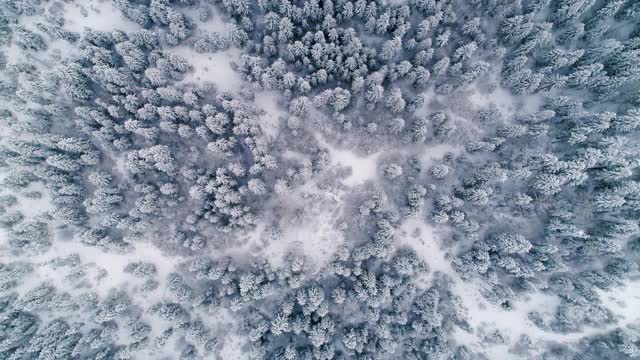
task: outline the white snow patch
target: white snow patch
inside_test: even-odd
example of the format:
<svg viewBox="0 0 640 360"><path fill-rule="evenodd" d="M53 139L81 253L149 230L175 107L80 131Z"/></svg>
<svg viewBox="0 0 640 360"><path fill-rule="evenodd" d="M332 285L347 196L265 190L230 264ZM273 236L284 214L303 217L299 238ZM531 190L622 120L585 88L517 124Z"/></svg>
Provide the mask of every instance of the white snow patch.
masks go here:
<svg viewBox="0 0 640 360"><path fill-rule="evenodd" d="M54 39L48 43L49 52L52 53L61 58L72 58L80 56L81 52L77 47L65 40L61 39Z"/></svg>
<svg viewBox="0 0 640 360"><path fill-rule="evenodd" d="M14 194L17 195L19 200L17 205L10 209L19 211L27 218L32 218L54 210L54 208L51 202L51 198L49 193L41 182L35 182L30 184L19 192L21 193L39 191L42 195L41 199L19 196L17 192Z"/></svg>
<svg viewBox="0 0 640 360"><path fill-rule="evenodd" d="M546 348L542 346L535 347L535 343L548 342L576 342L585 337L606 333L618 327L623 327L640 321L640 280L635 280L608 292L600 291L604 307L610 310L618 319L617 323L598 328L590 327L574 333L561 334L543 330L528 319L528 313L535 311L544 316L553 316L561 300L556 296L543 293L537 293L512 302L512 309L507 310L498 305L487 302L482 294L485 285L475 280L465 281L453 270L447 250L442 248L439 231L416 217L408 220L400 227L396 240L398 246L410 246L428 265L432 271L418 282L423 286L429 286L434 272L440 272L446 274L452 282L452 292L461 298L462 304L466 309L467 320L474 331L470 333L457 327L452 336L456 343L467 345L471 350L484 353L492 359L520 359L521 355L508 353L508 349L524 335L530 338L534 346L530 351L529 356L539 355ZM509 341L505 344L488 344L483 337L497 330Z"/></svg>
<svg viewBox="0 0 640 360"><path fill-rule="evenodd" d="M109 31L120 30L125 32L129 32L141 30L139 25L123 16L121 11L114 5L112 1L96 0L84 0L81 2L65 4L65 23L63 27L66 31L82 32L87 28L97 31Z"/></svg>
<svg viewBox="0 0 640 360"><path fill-rule="evenodd" d="M15 190L10 190L5 193L16 196L18 200L17 204L7 208L7 213L16 212L20 212L27 219L35 217L52 211L54 208L50 201L51 197L49 193L42 182L39 181L28 184L26 187ZM20 195L29 192L36 192L36 191L41 193L41 198L30 198ZM0 246L6 241L5 230L0 230ZM0 174L0 181L3 181L8 175L6 171L2 171ZM0 194L4 194L2 190L9 190L7 189L0 189Z"/></svg>
<svg viewBox="0 0 640 360"><path fill-rule="evenodd" d="M498 86L493 92L480 91L479 89L475 89L469 97L469 101L478 108L483 108L492 103L505 115L514 113L516 109L515 98L509 91Z"/></svg>
<svg viewBox="0 0 640 360"><path fill-rule="evenodd" d="M284 220L280 223L281 234L274 238L268 239L265 246L260 255L267 259L275 266L282 266L286 255L290 253L304 255L314 270L318 270L331 261L334 254L344 242L344 236L336 223L342 211L342 200L338 194L328 191L313 191L299 197L299 203L306 204L295 217Z"/></svg>
<svg viewBox="0 0 640 360"><path fill-rule="evenodd" d="M322 146L328 149L330 156L331 166L346 167L351 169L351 174L342 180L343 184L349 187L353 187L377 178L377 163L382 151L377 152L363 157L348 149L340 149L326 141L321 135L315 136Z"/></svg>
<svg viewBox="0 0 640 360"><path fill-rule="evenodd" d="M206 8L208 12L208 16L207 21L203 22L199 20L199 7L190 7L182 8L180 11L185 15L193 20L195 27L197 32L211 32L224 33L226 29L228 22L224 17L224 14L221 14L215 7L211 6L207 6L207 4L200 4Z"/></svg>
<svg viewBox="0 0 640 360"><path fill-rule="evenodd" d="M528 318L528 314L534 310L544 314L554 313L559 303L559 299L555 296L539 293L533 295L526 299L514 301L512 310L506 310L499 306L485 301L481 293L482 285L475 282L456 282L454 286L454 293L461 297L463 304L468 310L468 320L474 330L472 334L456 329L454 339L469 346L473 351L484 352L491 358L512 359L521 359L520 355L506 353L507 349L516 343L524 335L528 336L533 344L543 341L551 341L559 339L558 334L545 331L535 326ZM486 341L483 337L490 334L497 330L501 335L506 337L508 343L487 345Z"/></svg>
<svg viewBox="0 0 640 360"><path fill-rule="evenodd" d="M27 261L36 264L43 264L58 258L65 258L71 255L78 254L82 263L97 274L103 270L106 271L106 275L91 280L95 282L90 288L100 296L104 296L112 289L126 289L128 285L134 278L123 271L127 264L139 261L153 263L157 268L156 280L162 282L182 259L177 256L170 256L163 253L155 246L149 243L138 243L134 249L125 253L106 252L99 248L85 245L75 240L53 240L51 248L46 252L41 254L28 256L17 256L6 249L6 244L4 240L0 246L0 261L4 262L21 261ZM64 279L65 274L58 271L53 271L48 265L35 267L36 273L31 275L19 286L18 293L22 289L26 291L38 284L45 282L51 282L60 291L73 291ZM133 300L142 300L139 296ZM162 285L157 290L163 290Z"/></svg>
<svg viewBox="0 0 640 360"><path fill-rule="evenodd" d="M451 144L438 144L434 145L427 145L421 153L420 156L420 160L422 167L428 169L437 162L441 160L448 153L459 154L463 152L464 148L461 146L455 146Z"/></svg>
<svg viewBox="0 0 640 360"><path fill-rule="evenodd" d="M376 175L377 162L380 152L364 157L360 157L351 151L347 150L339 150L333 147L330 151L332 158L338 165L350 167L353 172L342 182L347 186L355 186L363 183L369 180L375 179Z"/></svg>
<svg viewBox="0 0 640 360"><path fill-rule="evenodd" d="M219 90L237 93L241 90L243 82L242 78L237 72L233 70L230 63L235 59L239 58L241 51L236 48L232 48L211 54L207 53L198 53L193 48L186 46L180 46L173 48L174 52L186 58L193 67L192 71L181 82L192 82L196 83L204 81L210 81L215 83Z"/></svg>
<svg viewBox="0 0 640 360"><path fill-rule="evenodd" d="M528 113L537 111L543 103L543 96L536 94L537 95L518 96L514 95L507 89L497 86L490 92L485 90L479 89L477 84L469 89L471 94L467 98L476 109L486 108L490 104L494 104L506 119L510 119L519 112L523 112Z"/></svg>
<svg viewBox="0 0 640 360"><path fill-rule="evenodd" d="M280 123L282 119L286 118L287 113L278 103L279 95L274 92L260 92L255 95L255 103L258 109L264 110L265 114L260 117L259 124L263 132L267 137L272 139L277 137Z"/></svg>
<svg viewBox="0 0 640 360"><path fill-rule="evenodd" d="M18 19L19 23L28 29L42 35L46 40L47 49L43 51L35 51L25 50L18 47L15 42L11 42L6 48L5 56L7 64L15 64L24 62L28 60L40 71L47 71L53 68L59 63L59 59L77 56L80 54L80 50L64 39L50 39L49 35L45 34L37 28L37 24L43 20L40 16L23 16Z"/></svg>
<svg viewBox="0 0 640 360"><path fill-rule="evenodd" d="M235 359L239 360L248 359L248 352L246 352L241 348L246 344L246 340L241 337L237 335L230 335L224 338L224 343L219 355L219 359L225 359L223 360L231 359Z"/></svg>
<svg viewBox="0 0 640 360"><path fill-rule="evenodd" d="M453 339L459 344L464 344L474 351L487 353L491 358L502 359L518 359L518 356L506 353L509 345L517 341L521 335L529 335L534 342L538 340L551 340L556 338L556 334L543 331L534 325L528 318L528 313L535 310L542 313L552 311L557 307L558 301L557 297L543 294L537 294L525 300L515 301L511 310L506 310L499 306L487 302L482 295L482 285L476 281L464 281L451 266L451 257L446 249L442 247L440 238L443 234L439 233L437 229L421 221L419 215L406 221L401 227L396 240L398 246L409 246L430 266L430 272L418 282L423 286L430 286L435 271L446 274L451 282L452 293L459 296L468 316L467 320L475 332L470 333L458 328L454 333ZM483 336L496 330L509 338L510 344L487 344Z"/></svg>
<svg viewBox="0 0 640 360"><path fill-rule="evenodd" d="M400 247L408 247L414 250L418 256L426 262L430 269L429 273L424 280L430 281L435 272L440 272L450 276L455 275L445 250L441 248L439 239L437 241L437 230L420 220L418 216L409 218L400 228L398 236L396 236L396 244Z"/></svg>
<svg viewBox="0 0 640 360"><path fill-rule="evenodd" d="M608 292L600 291L599 290L604 307L611 311L619 321L618 326L625 326L629 324L640 322L640 279L636 279L626 283L622 286L611 290Z"/></svg>

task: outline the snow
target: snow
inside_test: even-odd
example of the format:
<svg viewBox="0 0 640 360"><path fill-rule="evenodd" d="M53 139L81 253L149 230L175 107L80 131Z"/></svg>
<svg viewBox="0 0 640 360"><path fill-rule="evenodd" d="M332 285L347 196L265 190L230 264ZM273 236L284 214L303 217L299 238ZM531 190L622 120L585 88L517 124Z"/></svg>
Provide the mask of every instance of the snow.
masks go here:
<svg viewBox="0 0 640 360"><path fill-rule="evenodd" d="M139 25L123 16L120 10L114 5L112 1L104 0L83 0L81 6L80 2L74 3L69 3L65 5L65 23L63 27L66 31L82 32L87 28L97 31L108 31L119 30L127 32L142 30Z"/></svg>
<svg viewBox="0 0 640 360"><path fill-rule="evenodd" d="M36 182L30 184L22 190L22 193L38 191L42 194L42 198L38 199L30 198L22 196L19 196L19 201L17 205L11 208L13 210L18 210L27 218L32 218L37 216L55 210L51 202L49 193L45 190L44 185L40 182Z"/></svg>
<svg viewBox="0 0 640 360"><path fill-rule="evenodd" d="M274 139L278 134L279 127L281 120L287 116L287 112L278 104L278 100L281 96L274 92L260 92L255 95L255 103L257 107L265 112L265 114L259 118L259 124L264 134L269 138Z"/></svg>
<svg viewBox="0 0 640 360"><path fill-rule="evenodd" d="M43 71L47 71L56 66L60 58L73 57L80 55L80 50L66 40L62 39L51 39L49 35L45 34L37 28L37 24L42 22L42 17L32 16L30 17L20 17L18 20L21 25L30 30L43 36L47 44L47 50L36 52L22 49L12 42L7 46L5 54L7 64L15 64L23 62L27 59L31 60L38 70Z"/></svg>
<svg viewBox="0 0 640 360"><path fill-rule="evenodd" d="M243 249L237 249L232 252L240 254L247 249L258 257L266 259L275 267L283 267L287 254L301 255L305 257L310 272L317 271L330 262L338 249L345 242L344 235L340 229L338 222L342 213L344 204L343 199L344 192L331 190L321 190L314 184L308 184L287 195L285 201L302 205L291 214L284 216L277 222L279 231L277 235L272 234L272 227L261 224L249 235L247 243Z"/></svg>
<svg viewBox="0 0 640 360"><path fill-rule="evenodd" d="M21 296L40 285L47 284L54 286L57 293L66 293L76 296L89 292L95 292L101 300L115 289L129 294L133 305L145 310L163 298L168 298L166 280L169 273L175 270L182 258L173 254L165 254L151 243L138 243L133 250L126 253L107 252L99 248L85 245L74 240L65 241L57 239L52 242L52 246L46 253L28 256L16 256L6 249L4 241L0 241L0 263L8 263L16 261L24 261L34 264L34 271L26 276L20 284L12 290ZM127 264L138 261L153 263L158 271L152 278L160 283L157 289L145 296L136 295L137 289L142 285L142 281L123 271ZM64 258L75 254L79 256L83 273L82 279L71 280L66 277L77 270L65 267L56 268L51 265L51 260ZM157 336L168 327L167 322L147 313L143 312L140 320L152 326L152 335ZM151 359L171 352L171 358L178 358L179 351L170 340L162 349L151 347L139 355L147 354ZM114 341L123 345L130 342L126 327L122 327L116 335ZM84 313L80 312L69 317L71 321L92 322L91 312ZM44 322L61 316L53 312L39 312L39 316ZM211 321L213 323L228 326L229 321ZM216 315L208 315L209 319L218 320Z"/></svg>
<svg viewBox="0 0 640 360"><path fill-rule="evenodd" d="M235 335L230 335L225 338L223 346L221 352L220 350L219 358L224 360L229 359L234 359L240 360L249 358L249 353L244 351L242 348L246 342L242 337Z"/></svg>
<svg viewBox="0 0 640 360"><path fill-rule="evenodd" d="M240 91L244 82L240 75L231 67L231 62L238 59L243 51L234 47L213 53L198 53L191 46L183 45L179 45L170 50L186 58L193 69L185 78L182 82L187 82L199 83L206 81L214 82L219 90L237 93ZM193 20L195 29L191 38L195 39L209 32L223 33L228 22L221 13L215 8L202 4L208 8L209 13L209 17L205 23L198 20L197 8L185 8L180 11Z"/></svg>
<svg viewBox="0 0 640 360"><path fill-rule="evenodd" d="M242 88L243 81L241 77L231 66L231 61L239 58L241 51L236 48L232 48L211 54L207 53L198 53L193 48L186 46L176 46L172 51L186 58L193 69L181 82L186 83L192 82L197 83L207 81L214 82L219 90L223 91L227 91L235 93L239 92Z"/></svg>
<svg viewBox="0 0 640 360"><path fill-rule="evenodd" d="M629 281L622 286L611 290L608 292L600 291L603 306L613 313L615 317L619 319L618 326L626 326L626 325L640 322L640 279L635 279L630 281Z"/></svg>
<svg viewBox="0 0 640 360"><path fill-rule="evenodd" d="M524 335L528 336L533 344L551 342L576 342L585 337L603 334L616 328L640 322L640 280L630 281L623 286L607 292L599 291L605 308L611 311L619 322L602 327L588 327L579 332L562 334L550 332L539 328L528 319L529 312L539 312L544 317L552 317L561 301L557 296L539 292L512 302L512 310L507 310L498 305L487 302L482 295L485 285L476 280L464 281L451 266L449 250L442 247L441 240L445 233L421 221L419 215L406 220L399 229L396 243L398 247L411 247L428 265L431 272L418 281L421 286L429 287L436 272L446 274L451 283L453 293L461 298L462 306L466 309L467 319L473 330L471 333L459 328L454 331L451 338L458 344L466 344L472 351L483 352L491 359L521 359L520 355L508 353L508 349ZM508 339L507 344L488 344L484 336L497 330ZM534 355L538 355L545 347L540 346L531 350Z"/></svg>
<svg viewBox="0 0 640 360"><path fill-rule="evenodd" d="M368 181L374 181L377 177L377 165L379 157L382 155L382 150L366 156L361 156L349 149L341 149L331 144L321 135L317 135L316 138L323 147L327 148L330 156L330 166L345 167L351 169L351 173L341 181L345 186L352 187L360 185Z"/></svg>
<svg viewBox="0 0 640 360"><path fill-rule="evenodd" d="M365 157L361 157L348 150L341 150L334 148L330 149L330 153L335 164L342 166L351 167L352 172L348 177L344 179L344 185L352 187L361 184L376 177L377 159L381 153L376 153Z"/></svg>
<svg viewBox="0 0 640 360"><path fill-rule="evenodd" d="M251 247L253 253L269 260L271 264L277 267L282 265L287 254L293 253L303 255L310 262L313 269L318 270L330 262L338 249L345 241L344 235L340 227L339 221L345 206L344 199L350 188L375 180L377 176L377 164L382 152L378 152L365 156L361 156L348 149L340 149L328 143L322 135L316 133L316 138L323 147L328 149L330 157L330 165L325 169L327 173L338 168L351 168L351 173L338 181L348 188L341 187L320 188L317 181L311 181L296 188L290 193L283 195L278 204L290 204L295 214L284 217L278 221L279 235L271 236L271 228L262 226L258 227L245 246ZM274 104L275 98L262 98L262 103ZM298 153L291 152L284 154L290 157L297 157Z"/></svg>
<svg viewBox="0 0 640 360"><path fill-rule="evenodd" d="M191 18L197 31L200 32L211 32L224 33L226 26L228 22L224 19L224 15L219 13L219 12L215 7L211 6L207 6L207 4L200 4L208 9L208 15L207 21L203 22L199 21L199 8L195 7L190 7L181 9L181 12L187 16L187 17Z"/></svg>
<svg viewBox="0 0 640 360"><path fill-rule="evenodd" d="M530 311L551 312L557 307L559 300L554 296L538 294L527 299L514 302L512 310L506 310L497 305L488 303L482 295L482 284L475 281L464 281L452 267L448 249L443 248L441 240L445 234L420 220L423 216L416 216L405 221L399 229L396 241L399 247L403 246L412 248L429 266L431 272L417 281L422 287L429 287L436 273L445 274L451 283L452 293L460 297L468 316L467 320L474 332L470 333L458 328L454 333L452 340L459 344L465 344L473 350L479 352L486 351L490 358L511 359L518 359L516 355L507 354L508 345L496 344L489 346L483 336L491 332L482 329L498 330L512 342L517 341L521 335L528 335L534 340L552 340L557 335L545 332L537 327L527 318Z"/></svg>
<svg viewBox="0 0 640 360"><path fill-rule="evenodd" d="M617 322L598 328L585 328L575 333L557 334L537 327L528 317L534 311L545 317L552 317L560 304L559 296L538 292L513 301L510 311L489 302L483 297L489 285L479 280L463 280L451 265L456 248L445 245L443 240L449 235L446 229L425 223L425 213L404 220L395 237L395 246L412 248L428 265L431 271L418 279L417 285L423 288L429 287L439 275L445 275L450 285L452 293L460 298L460 304L472 331L456 328L450 337L457 345L464 344L491 359L518 359L523 356L509 353L509 349L523 336L529 336L534 346L528 356L538 358L548 342L576 342L583 338L640 322L640 279L635 279L607 292L598 291L604 307L612 313ZM312 271L321 271L332 259L338 248L347 242L341 223L351 191L361 185L379 180L379 163L388 148L367 154L318 132L315 137L319 144L329 152L330 162L325 174L341 169L350 169L348 174L336 180L337 188L322 188L314 178L275 199L284 214L269 214L271 222L262 222L256 228L229 241L240 241L215 256L235 255L239 257L253 256L266 259L275 267L283 266L289 253L304 255ZM177 270L188 259L179 255L165 253L151 241L141 240L125 253L111 252L84 244L75 239L64 239L71 230L61 230L51 221L52 245L47 252L29 256L12 253L7 243L6 230L0 230L0 263L27 261L34 264L34 273L27 276L14 290L21 295L43 283L53 284L59 291L75 295L93 290L102 298L114 288L133 294L142 281L123 271L130 262L149 262L155 265L158 272L153 278L162 284L148 296L132 296L133 303L143 309L170 295L165 284L168 273ZM442 109L452 112L451 119L471 128L483 128L469 115L494 103L507 120L520 113L537 111L543 101L540 95L517 97L498 85L497 74L490 74L487 83L476 82L467 90L448 96L438 96L430 89L424 96L430 100L420 111L427 113ZM243 52L236 47L210 54L200 54L186 44L165 50L184 56L193 67L182 83L214 82L220 91L238 92L247 84L231 65ZM123 16L111 0L84 0L80 1L64 1L65 30L82 32L89 28L98 31L122 30L128 32L140 30L140 26ZM221 343L217 357L224 359L246 359L246 336L237 332L237 315L222 308L218 313L202 315L198 309L191 313L203 318L220 335ZM278 102L283 98L275 92L261 91L255 94L255 105L264 112L258 121L264 135L270 140L276 140L287 111ZM32 53L21 50L11 43L6 49L8 63L17 63L28 57L34 57L39 68L49 68L57 62L56 57L77 56L78 47L63 40L49 40L47 52ZM20 198L18 204L9 208L9 212L19 211L29 218L35 218L53 210L48 192L37 182L18 192L43 191L42 199ZM461 153L464 147L450 144L421 145L420 160L425 169L436 163L448 152ZM67 257L75 253L80 257L85 275L81 286L67 278L69 270L52 266L51 260ZM206 22L195 22L194 38L204 32L223 32L226 24L225 16L209 6L210 16ZM172 339L163 349L148 349L148 358L178 357L179 340ZM154 336L166 328L168 324L145 312L141 318L153 325ZM125 157L113 157L113 170L123 176L127 174ZM485 336L497 331L508 338L504 344L488 343ZM20 17L20 23L33 30L40 17ZM306 154L284 149L282 158L301 160ZM188 16L197 18L197 9L183 9ZM388 0L395 5L405 4L406 0ZM123 326L120 337L125 343L127 335ZM78 314L78 320L84 321L89 314ZM45 321L56 314L41 314ZM272 225L277 225L278 235L273 235Z"/></svg>
<svg viewBox="0 0 640 360"><path fill-rule="evenodd" d="M46 253L28 256L16 256L3 248L0 257L0 261L5 262L25 260L38 264L45 264L57 258L65 258L74 254L78 254L83 264L97 273L101 270L106 270L106 276L92 280L96 283L90 288L102 296L106 295L112 289L125 289L134 278L123 271L127 264L140 261L154 263L157 269L156 280L163 281L179 262L181 258L177 256L164 254L156 247L149 243L140 243L132 250L126 253L107 252L99 248L85 245L75 240L66 240L54 239L51 247ZM72 291L64 278L64 274L57 271L51 271L50 266L35 267L36 275L28 277L31 281L23 283L18 290L27 290L38 284L49 281L62 291Z"/></svg>
<svg viewBox="0 0 640 360"><path fill-rule="evenodd" d="M406 0L388 0L388 2L390 5L397 6L401 6L407 4L408 1Z"/></svg>
<svg viewBox="0 0 640 360"><path fill-rule="evenodd" d="M162 282L183 258L174 254L165 254L152 243L141 241L135 244L131 250L125 253L107 252L100 248L86 245L73 238L67 239L66 230L57 228L56 222L52 220L49 224L51 246L46 252L38 254L16 254L9 249L6 229L0 231L0 263L7 263L19 261L29 262L40 265L34 268L35 273L28 276L26 280L17 288L17 292L21 294L44 282L48 282L54 285L61 291L76 293L82 289L77 289L65 279L66 273L59 270L52 269L48 263L55 259L65 258L75 254L79 255L82 264L86 267L87 277L91 284L91 290L102 296L107 294L109 290L116 288L121 289L126 289L133 278L123 271L128 263L138 261L150 262L155 264L158 272L156 276ZM39 191L43 195L39 200L19 195L17 205L10 207L11 211L19 211L29 220L50 212L54 209L51 203L49 191L39 182L34 182L21 190L20 195L28 192ZM103 271L107 275L98 277Z"/></svg>
<svg viewBox="0 0 640 360"><path fill-rule="evenodd" d="M61 57L79 57L81 53L79 49L67 41L62 39L56 39L48 42L49 53L51 53Z"/></svg>
<svg viewBox="0 0 640 360"><path fill-rule="evenodd" d="M543 103L543 96L538 94L525 96L515 96L509 90L497 85L490 89L482 89L478 83L476 83L468 89L468 100L473 106L477 110L485 108L490 104L495 104L505 118L510 119L519 112L529 113L537 111ZM494 73L492 80L489 81L494 84L498 84L498 75ZM481 86L487 86L483 82Z"/></svg>
<svg viewBox="0 0 640 360"><path fill-rule="evenodd" d="M434 273L439 272L449 275L456 275L451 266L450 262L447 258L446 250L442 249L440 244L438 230L421 221L417 215L406 220L399 229L395 244L399 247L408 247L414 250L427 264L430 270L427 280L431 280Z"/></svg>
<svg viewBox="0 0 640 360"><path fill-rule="evenodd" d="M496 89L491 92L481 91L478 89L471 90L471 94L469 97L469 101L479 109L487 106L487 105L492 103L496 105L499 110L505 115L515 113L516 109L516 97L507 90L498 86Z"/></svg>
<svg viewBox="0 0 640 360"><path fill-rule="evenodd" d="M297 221L285 227L281 238L270 242L269 246L264 250L264 256L277 262L282 262L282 255L294 250L302 253L312 262L317 266L321 267L330 261L340 245L345 241L342 232L337 229L336 221L339 216L340 210L340 204L329 195L323 197L324 202L333 203L334 206L325 206L324 204L312 208Z"/></svg>
<svg viewBox="0 0 640 360"><path fill-rule="evenodd" d="M528 314L533 311L549 314L553 313L560 300L555 296L538 293L526 299L514 301L512 310L506 310L497 305L486 302L483 298L481 292L481 285L475 282L468 283L456 282L453 293L461 297L463 305L468 309L469 323L476 333L470 334L459 330L455 332L453 338L457 341L465 344L475 351L484 352L491 358L516 359L522 358L513 354L507 354L507 349L514 344L523 336L528 336L534 344L540 342L552 341L559 338L557 334L545 331L535 326L528 318ZM506 344L493 344L493 346L487 346L486 341L482 336L497 331L508 339Z"/></svg>
<svg viewBox="0 0 640 360"><path fill-rule="evenodd" d="M111 156L111 160L113 161L113 165L112 169L116 171L120 177L125 178L127 177L128 173L128 168L127 159L125 154L110 154Z"/></svg>
<svg viewBox="0 0 640 360"><path fill-rule="evenodd" d="M425 146L419 157L421 164L423 168L428 169L439 161L441 161L445 155L445 154L450 153L457 155L463 152L464 148L461 146L454 146L450 144L439 144L431 145L431 144Z"/></svg>

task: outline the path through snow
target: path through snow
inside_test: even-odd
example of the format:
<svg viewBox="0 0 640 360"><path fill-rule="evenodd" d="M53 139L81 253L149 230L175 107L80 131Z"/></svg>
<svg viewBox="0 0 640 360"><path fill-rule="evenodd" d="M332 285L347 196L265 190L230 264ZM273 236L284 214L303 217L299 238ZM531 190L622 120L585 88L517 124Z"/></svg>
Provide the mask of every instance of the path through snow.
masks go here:
<svg viewBox="0 0 640 360"><path fill-rule="evenodd" d="M435 272L446 274L451 282L452 293L459 296L468 316L467 319L473 330L472 334L458 328L453 334L453 338L457 344L464 344L474 351L483 352L491 359L521 359L519 355L508 352L509 348L517 343L523 335L529 336L533 345L540 342L576 342L585 337L601 334L640 321L640 280L629 283L608 293L601 292L604 306L620 317L621 321L603 328L586 328L581 332L562 334L546 331L538 327L528 318L528 314L533 311L540 312L543 316L553 314L560 303L559 297L541 293L537 293L524 299L514 301L512 309L507 310L498 305L487 302L483 295L483 285L478 281L464 281L451 266L450 257L442 246L440 238L444 235L437 229L423 222L418 215L409 219L400 227L397 238L397 245L411 247L428 265L431 272L418 281L419 286L430 287ZM488 344L484 337L496 331L508 337L506 344ZM530 356L537 356L545 347L533 347Z"/></svg>

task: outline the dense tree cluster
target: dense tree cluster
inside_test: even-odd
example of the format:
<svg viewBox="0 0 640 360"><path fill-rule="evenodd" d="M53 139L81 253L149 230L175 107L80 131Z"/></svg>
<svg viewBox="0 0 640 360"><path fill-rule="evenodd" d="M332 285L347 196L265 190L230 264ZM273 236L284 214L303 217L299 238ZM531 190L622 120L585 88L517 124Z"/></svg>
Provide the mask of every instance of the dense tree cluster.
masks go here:
<svg viewBox="0 0 640 360"><path fill-rule="evenodd" d="M465 346L466 336L499 346L521 358L564 359L624 359L640 357L638 326L621 326L601 294L636 280L640 258L640 26L640 1L578 1L326 0L114 0L110 3L138 30L69 31L67 13L74 5L82 15L89 12L80 1L0 0L0 259L0 359L113 359L162 358L168 348L183 360L218 357L229 330L216 322L232 311L250 359L483 359L491 356ZM318 200L309 188L325 189L337 202L346 200L338 232L345 240L319 270L306 263L316 254L291 254L279 266L253 253L287 239L278 232L306 216L307 205ZM489 306L514 312L520 300L543 295L559 300L555 308L529 311L527 320L543 333L560 333L581 342L548 344L536 350L529 339L511 340L508 333L474 328L455 286L478 288ZM335 141L378 151L377 173L362 186L343 186L334 165L345 160L329 148ZM193 79L194 68L189 55L238 54L229 65L243 80L236 91L218 91L214 82ZM398 245L403 226L412 221L436 229L449 253L441 256ZM116 269L102 267L74 247L129 258ZM150 242L177 257L166 266L140 249ZM263 94L277 94L283 117L269 120ZM253 236L273 225L271 238ZM227 250L235 245L244 250L240 255ZM439 271L432 271L427 259L434 259Z"/></svg>

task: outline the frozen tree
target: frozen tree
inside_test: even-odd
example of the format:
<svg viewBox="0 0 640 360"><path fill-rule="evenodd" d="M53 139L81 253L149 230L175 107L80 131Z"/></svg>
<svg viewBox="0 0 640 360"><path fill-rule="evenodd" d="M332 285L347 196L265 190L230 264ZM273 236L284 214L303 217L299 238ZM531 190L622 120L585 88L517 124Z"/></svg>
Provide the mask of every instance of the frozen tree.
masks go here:
<svg viewBox="0 0 640 360"><path fill-rule="evenodd" d="M530 321L550 335L593 328L611 328L603 333L539 344L539 358L617 359L638 356L637 331L632 327L615 329L606 294L636 276L640 250L638 218L639 48L636 1L453 1L413 0L406 2L367 1L115 0L112 5L129 20L112 30L116 16L110 6L71 6L69 2L3 1L0 31L0 129L0 224L8 254L0 265L0 359L134 359L163 353L183 359L207 358L218 350L216 334L226 343L232 331L248 338L245 356L257 359L466 359L487 357L480 349L457 345L460 327L469 341L503 347L516 356L532 356L531 341L507 339L504 332L477 325L460 296L461 281L471 280L487 301L508 311L529 295ZM385 175L361 186L346 187L324 149L342 145L372 154L361 168L376 167ZM425 278L428 268L417 246L442 251L456 273L441 270ZM558 299L557 309L543 317L535 297L541 292ZM220 311L234 310L238 329L205 320ZM74 33L69 13L72 9L85 18L86 32ZM422 221L437 223L439 242L420 232ZM334 163L353 161L340 150ZM294 261L282 254L286 249L301 255ZM427 165L425 154L439 161Z"/></svg>
<svg viewBox="0 0 640 360"><path fill-rule="evenodd" d="M42 222L23 222L13 227L8 235L9 244L13 249L23 251L40 251L44 250L50 245L48 228L46 224Z"/></svg>
<svg viewBox="0 0 640 360"><path fill-rule="evenodd" d="M403 98L402 93L399 89L392 89L389 94L385 101L385 107L389 109L392 113L399 113L405 110L406 103Z"/></svg>
<svg viewBox="0 0 640 360"><path fill-rule="evenodd" d="M490 245L492 250L503 253L512 254L519 254L528 252L532 249L532 244L523 236L519 234L500 233L500 234L493 236L490 241Z"/></svg>
<svg viewBox="0 0 640 360"><path fill-rule="evenodd" d="M405 125L405 120L401 118L397 117L396 118L390 119L387 123L389 130L392 134L397 134L401 132L404 129Z"/></svg>
<svg viewBox="0 0 640 360"><path fill-rule="evenodd" d="M403 171L402 167L398 164L392 163L386 167L384 171L384 175L389 179L395 179L402 175Z"/></svg>
<svg viewBox="0 0 640 360"><path fill-rule="evenodd" d="M430 168L429 171L431 175L438 179L442 179L446 178L450 171L450 168L446 165L441 164L443 165L435 165Z"/></svg>
<svg viewBox="0 0 640 360"><path fill-rule="evenodd" d="M133 174L143 172L143 169L148 168L154 168L169 175L175 175L177 171L177 166L168 146L162 145L156 145L151 147L129 153L127 158L129 167Z"/></svg>
<svg viewBox="0 0 640 360"><path fill-rule="evenodd" d="M23 49L28 50L33 50L38 51L45 50L47 47L45 42L42 36L22 26L14 26L13 31L14 40L17 46Z"/></svg>

